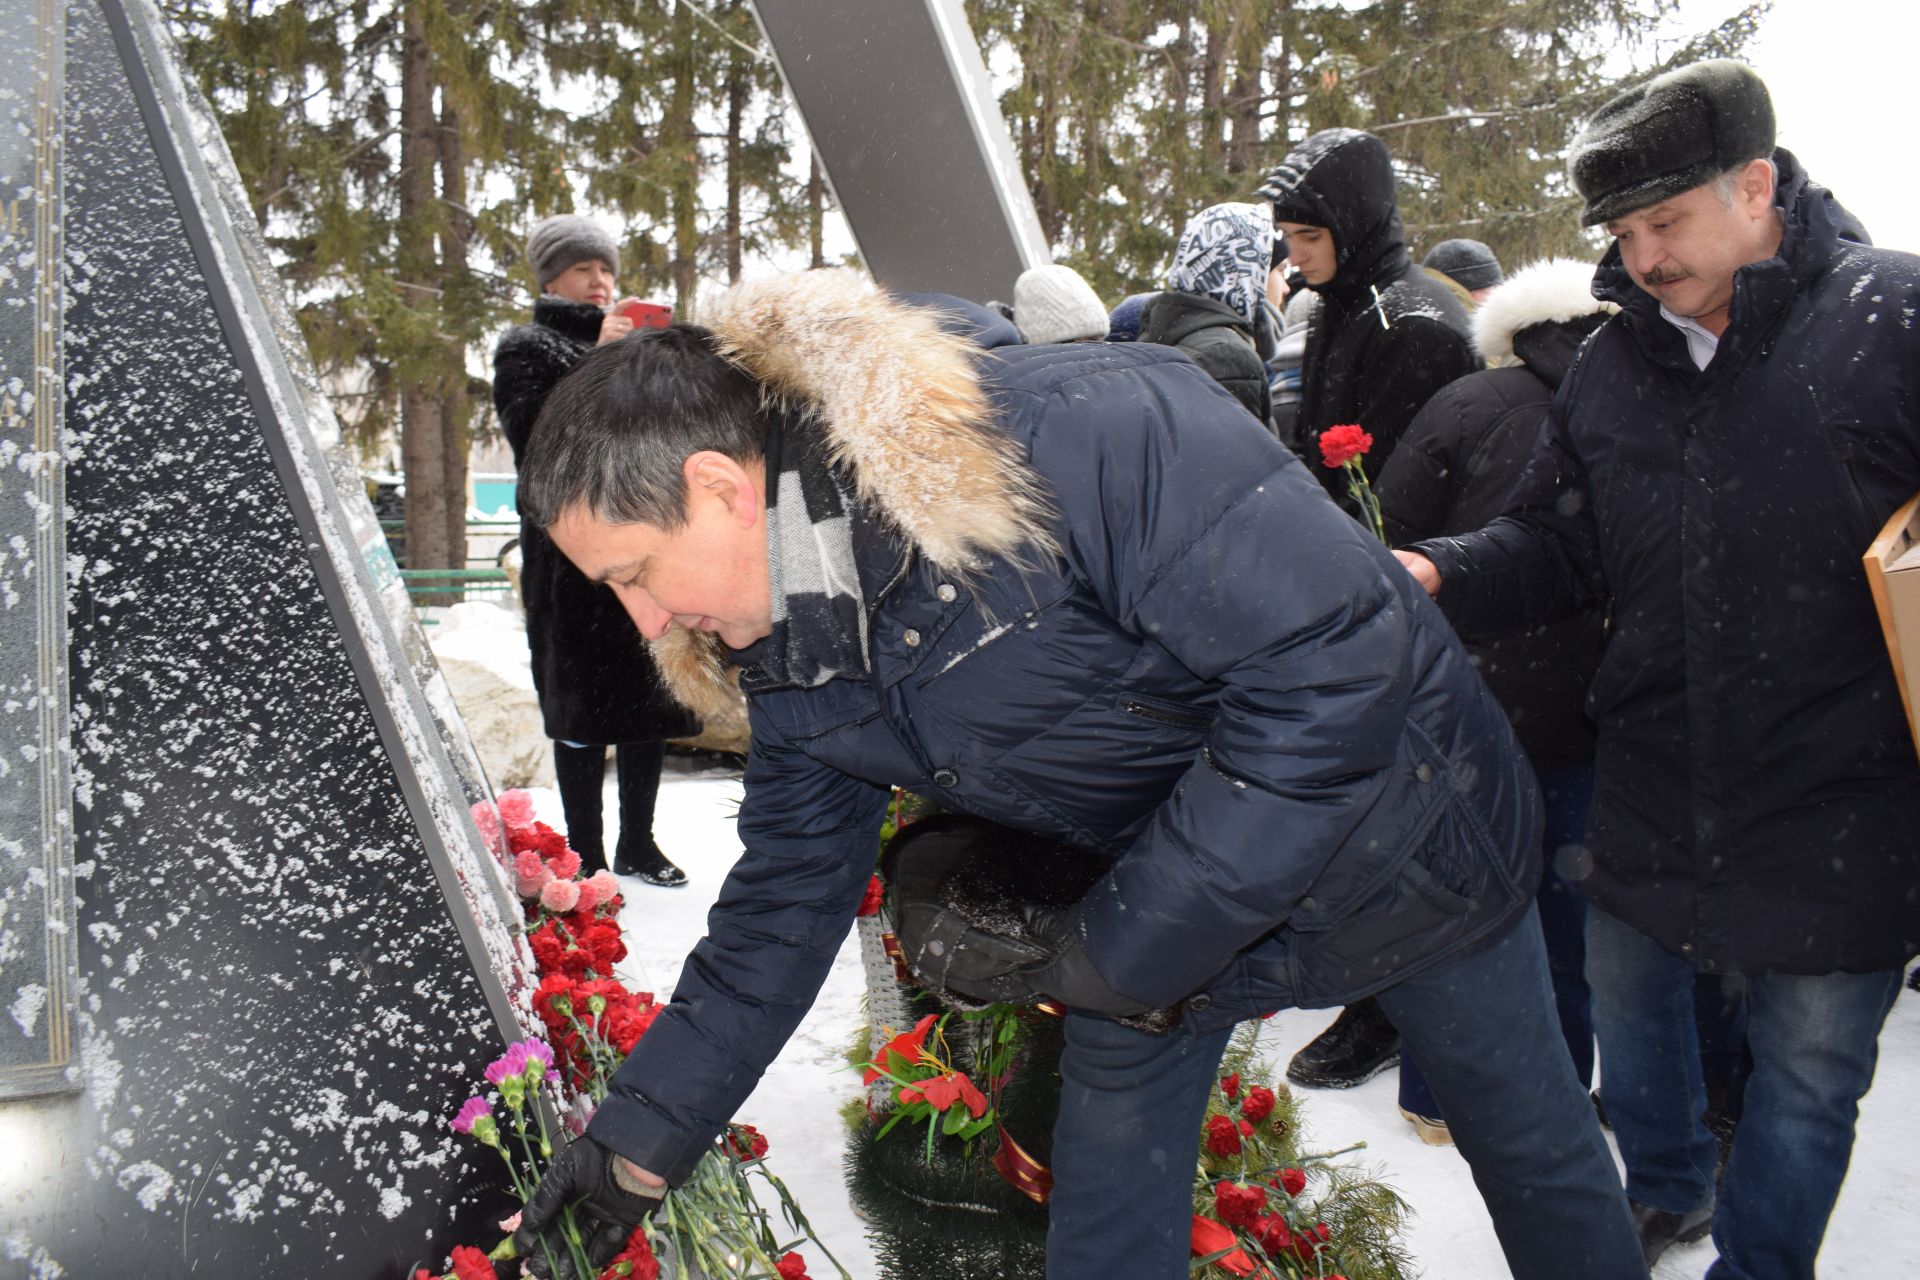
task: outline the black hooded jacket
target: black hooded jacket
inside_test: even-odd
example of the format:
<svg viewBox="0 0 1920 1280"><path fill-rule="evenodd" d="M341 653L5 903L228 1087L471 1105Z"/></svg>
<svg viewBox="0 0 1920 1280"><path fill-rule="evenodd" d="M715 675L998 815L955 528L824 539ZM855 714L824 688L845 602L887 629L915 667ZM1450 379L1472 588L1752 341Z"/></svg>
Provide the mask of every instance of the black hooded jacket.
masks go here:
<svg viewBox="0 0 1920 1280"><path fill-rule="evenodd" d="M615 744L684 736L697 731L698 721L665 691L638 631L610 589L587 579L563 556L541 528L521 522L522 579L532 670L548 737L589 744ZM599 307L546 295L535 301L532 323L510 329L495 347L493 399L518 466L530 442L540 410L551 390L595 345L604 314Z"/></svg>
<svg viewBox="0 0 1920 1280"><path fill-rule="evenodd" d="M1704 371L1692 364L1684 337L1609 250L1594 279L1594 292L1624 308L1596 332L1555 398L1545 430L1505 515L1476 533L1419 544L1442 574L1441 606L1470 639L1563 616L1610 596L1614 625L1587 703L1598 730L1598 781L1588 840L1594 866L1581 887L1595 904L1711 972L1818 974L1891 970L1920 950L1920 770L1860 558L1877 531L1920 484L1920 258L1844 241L1837 204L1781 149L1776 204L1784 230L1778 255L1737 270L1729 323Z"/></svg>
<svg viewBox="0 0 1920 1280"><path fill-rule="evenodd" d="M1376 484L1390 541L1396 545L1477 530L1498 516L1531 456L1553 394L1573 364L1582 343L1612 310L1590 295L1591 266L1564 259L1521 270L1492 292L1474 318L1475 346L1483 358L1517 357L1521 364L1478 370L1441 388L1419 412ZM1542 769L1589 766L1594 759L1595 737L1583 700L1605 647L1604 602L1597 600L1574 617L1469 647L1479 670L1508 715L1531 763Z"/></svg>
<svg viewBox="0 0 1920 1280"><path fill-rule="evenodd" d="M1314 134L1269 175L1259 194L1274 203L1276 219L1329 229L1335 242L1337 270L1332 281L1313 287L1322 299L1310 322L1295 433L1308 464L1338 501L1351 506L1342 475L1321 465L1317 440L1328 427L1351 423L1364 427L1375 440L1363 463L1370 477L1378 477L1414 416L1437 390L1478 367L1468 336L1468 316L1456 300L1413 262L1406 248L1389 154L1379 139L1358 130L1336 129Z"/></svg>

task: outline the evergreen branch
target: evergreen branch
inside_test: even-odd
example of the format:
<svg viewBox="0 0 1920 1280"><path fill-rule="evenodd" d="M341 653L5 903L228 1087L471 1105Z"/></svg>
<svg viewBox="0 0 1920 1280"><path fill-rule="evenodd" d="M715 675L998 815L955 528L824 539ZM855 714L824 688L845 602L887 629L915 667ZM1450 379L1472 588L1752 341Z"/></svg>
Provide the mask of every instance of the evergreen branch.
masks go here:
<svg viewBox="0 0 1920 1280"><path fill-rule="evenodd" d="M744 42L729 32L694 0L678 0L678 3L684 6L698 18L707 24L724 39L741 49L760 62L770 62L771 58L768 53Z"/></svg>
<svg viewBox="0 0 1920 1280"><path fill-rule="evenodd" d="M1535 208L1493 211L1479 217L1424 224L1407 225L1405 229L1409 234L1417 236L1436 231L1494 225L1504 225L1558 215L1581 206L1584 202L1579 196L1552 199Z"/></svg>

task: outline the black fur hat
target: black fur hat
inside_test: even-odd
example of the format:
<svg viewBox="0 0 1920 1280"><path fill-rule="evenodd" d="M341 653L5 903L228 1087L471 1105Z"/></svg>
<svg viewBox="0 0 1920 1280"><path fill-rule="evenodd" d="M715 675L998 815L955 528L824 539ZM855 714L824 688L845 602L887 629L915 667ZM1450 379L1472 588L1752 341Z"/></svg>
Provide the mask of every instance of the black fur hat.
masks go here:
<svg viewBox="0 0 1920 1280"><path fill-rule="evenodd" d="M1599 109L1573 144L1569 165L1574 185L1584 199L1583 226L1603 223L1682 193L1748 161L1769 156L1775 147L1775 117L1767 89L1756 73L1742 62L1712 59L1669 72L1620 94Z"/></svg>

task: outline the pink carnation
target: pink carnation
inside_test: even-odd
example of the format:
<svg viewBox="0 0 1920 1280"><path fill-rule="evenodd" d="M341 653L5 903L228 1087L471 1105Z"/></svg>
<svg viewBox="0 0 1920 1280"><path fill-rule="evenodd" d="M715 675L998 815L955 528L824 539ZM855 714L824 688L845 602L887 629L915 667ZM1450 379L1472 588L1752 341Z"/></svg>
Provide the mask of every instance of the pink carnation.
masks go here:
<svg viewBox="0 0 1920 1280"><path fill-rule="evenodd" d="M500 819L494 804L483 800L471 806L472 817L482 836L483 842L489 850L498 853L504 851L505 847Z"/></svg>
<svg viewBox="0 0 1920 1280"><path fill-rule="evenodd" d="M565 914L576 908L580 894L579 884L571 880L554 878L539 889L539 901L548 911L558 914Z"/></svg>
<svg viewBox="0 0 1920 1280"><path fill-rule="evenodd" d="M616 874L609 870L602 870L594 874L588 882L596 886L594 906L597 908L611 903L621 892L620 884Z"/></svg>
<svg viewBox="0 0 1920 1280"><path fill-rule="evenodd" d="M454 1131L465 1134L472 1132L474 1124L483 1117L490 1117L490 1109L486 1099L476 1096L468 1099L450 1123Z"/></svg>
<svg viewBox="0 0 1920 1280"><path fill-rule="evenodd" d="M590 911L598 907L603 900L601 896L602 888L596 876L576 882L579 893L576 910Z"/></svg>
<svg viewBox="0 0 1920 1280"><path fill-rule="evenodd" d="M552 873L536 852L524 851L514 857L515 889L522 898L532 898L540 895L545 887L553 881Z"/></svg>
<svg viewBox="0 0 1920 1280"><path fill-rule="evenodd" d="M579 854L570 848L566 848L548 863L549 870L558 878L571 880L578 875L581 869L581 859Z"/></svg>
<svg viewBox="0 0 1920 1280"><path fill-rule="evenodd" d="M515 789L500 793L497 799L499 817L510 828L526 827L534 821L532 797L526 790Z"/></svg>

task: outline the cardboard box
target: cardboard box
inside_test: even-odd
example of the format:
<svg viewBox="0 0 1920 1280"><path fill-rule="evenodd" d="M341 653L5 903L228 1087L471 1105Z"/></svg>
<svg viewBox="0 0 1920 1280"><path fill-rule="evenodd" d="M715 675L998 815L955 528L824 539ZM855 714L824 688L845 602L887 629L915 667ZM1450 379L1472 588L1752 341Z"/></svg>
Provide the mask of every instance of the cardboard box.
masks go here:
<svg viewBox="0 0 1920 1280"><path fill-rule="evenodd" d="M1920 717L1916 717L1916 685L1920 685L1920 494L1898 509L1865 553L1863 559L1909 724L1920 751Z"/></svg>

